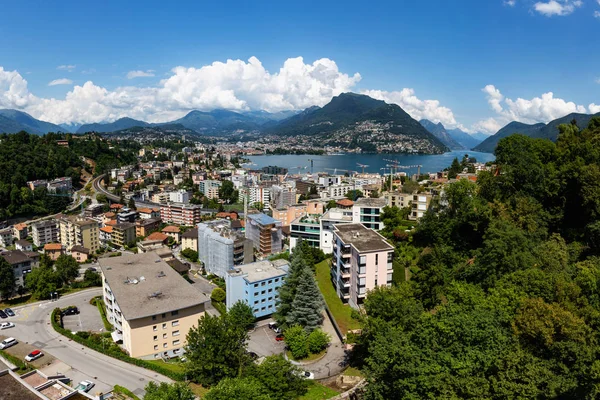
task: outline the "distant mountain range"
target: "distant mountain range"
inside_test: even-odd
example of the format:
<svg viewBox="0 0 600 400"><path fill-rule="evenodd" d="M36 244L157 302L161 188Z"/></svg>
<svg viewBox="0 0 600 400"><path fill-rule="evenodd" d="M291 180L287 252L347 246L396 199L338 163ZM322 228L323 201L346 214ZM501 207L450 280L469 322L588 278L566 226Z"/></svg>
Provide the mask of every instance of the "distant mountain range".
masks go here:
<svg viewBox="0 0 600 400"><path fill-rule="evenodd" d="M581 129L585 128L593 117L600 116L600 113L592 115L588 114L572 113L552 121L547 124L542 123L532 124L526 124L518 122L512 122L501 129L494 135L488 138L473 149L477 151L488 152L494 152L497 145L501 139L517 133L531 137L549 139L553 141L557 140L559 133L558 126L562 124L567 124L574 120Z"/></svg>
<svg viewBox="0 0 600 400"><path fill-rule="evenodd" d="M64 131L64 129L57 125L35 119L30 115L24 112L10 109L0 109L0 133L14 133L22 131L26 131L33 134L41 135L50 132Z"/></svg>
<svg viewBox="0 0 600 400"><path fill-rule="evenodd" d="M420 122L422 126L435 136L448 147L453 150L468 150L473 148L483 141L483 140L489 136L482 133L469 134L459 129L453 129L447 130L442 123L436 124L426 119L422 119Z"/></svg>

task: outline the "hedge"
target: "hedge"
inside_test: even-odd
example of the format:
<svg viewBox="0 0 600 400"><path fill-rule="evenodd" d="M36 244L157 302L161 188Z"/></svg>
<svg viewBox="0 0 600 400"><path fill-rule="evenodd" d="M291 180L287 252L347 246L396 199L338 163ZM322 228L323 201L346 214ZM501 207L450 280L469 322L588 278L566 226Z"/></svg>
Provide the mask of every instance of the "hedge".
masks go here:
<svg viewBox="0 0 600 400"><path fill-rule="evenodd" d="M51 314L51 322L55 331L78 343L88 347L98 352L128 363L157 372L170 378L177 381L183 381L186 374L174 372L170 370L143 360L131 357L121 351L116 351L110 348L108 349L89 340L87 340L78 335L74 335L69 331L61 327L58 321L60 317L61 309L56 307Z"/></svg>
<svg viewBox="0 0 600 400"><path fill-rule="evenodd" d="M140 400L139 397L126 388L118 385L114 385L112 392L115 393L119 393L125 395L133 400Z"/></svg>
<svg viewBox="0 0 600 400"><path fill-rule="evenodd" d="M102 296L99 296L92 299L93 301L95 298L95 304L97 307L100 313L106 331L109 332L113 331L114 329L113 327L108 320L106 315L106 311L103 300L102 301Z"/></svg>
<svg viewBox="0 0 600 400"><path fill-rule="evenodd" d="M3 350L0 350L0 355L8 361L16 366L21 373L22 374L30 371L34 369L31 367L22 360L8 353Z"/></svg>

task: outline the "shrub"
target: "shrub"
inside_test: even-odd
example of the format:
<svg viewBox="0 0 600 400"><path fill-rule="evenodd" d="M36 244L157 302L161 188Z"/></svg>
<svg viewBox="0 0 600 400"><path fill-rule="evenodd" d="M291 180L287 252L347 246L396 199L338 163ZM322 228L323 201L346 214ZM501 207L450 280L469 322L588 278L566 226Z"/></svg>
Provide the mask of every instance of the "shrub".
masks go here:
<svg viewBox="0 0 600 400"><path fill-rule="evenodd" d="M222 289L218 287L212 291L211 298L213 300L216 302L222 303L223 302L226 300L226 292Z"/></svg>
<svg viewBox="0 0 600 400"><path fill-rule="evenodd" d="M296 359L300 359L305 358L309 355L308 340L307 342L308 336L305 330L299 325L295 325L285 330L284 335L285 341L292 355Z"/></svg>
<svg viewBox="0 0 600 400"><path fill-rule="evenodd" d="M197 262L198 260L198 252L191 249L187 248L181 251L181 255L193 262Z"/></svg>
<svg viewBox="0 0 600 400"><path fill-rule="evenodd" d="M330 339L329 335L320 329L315 329L309 334L307 338L308 348L310 352L315 354L320 352L326 348L329 343Z"/></svg>

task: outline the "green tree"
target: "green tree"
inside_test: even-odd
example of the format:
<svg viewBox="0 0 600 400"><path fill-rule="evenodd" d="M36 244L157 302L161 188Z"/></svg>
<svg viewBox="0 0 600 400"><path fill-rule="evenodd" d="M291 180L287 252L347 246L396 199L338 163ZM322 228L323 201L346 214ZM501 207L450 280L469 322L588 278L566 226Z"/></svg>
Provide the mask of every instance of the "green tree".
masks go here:
<svg viewBox="0 0 600 400"><path fill-rule="evenodd" d="M360 198L364 197L363 191L355 189L357 190L351 190L346 194L346 198L351 200L354 201L358 200Z"/></svg>
<svg viewBox="0 0 600 400"><path fill-rule="evenodd" d="M255 319L252 308L246 303L242 301L237 301L228 311L229 316L235 325L247 330L251 329L254 325Z"/></svg>
<svg viewBox="0 0 600 400"><path fill-rule="evenodd" d="M89 286L102 286L102 282L101 275L98 273L94 271L90 270L86 270L84 274L84 282Z"/></svg>
<svg viewBox="0 0 600 400"><path fill-rule="evenodd" d="M457 158L454 158L451 165L448 170L448 178L451 179L456 179L457 175L462 172L463 168Z"/></svg>
<svg viewBox="0 0 600 400"><path fill-rule="evenodd" d="M326 348L330 341L329 335L320 329L315 329L308 335L307 340L308 348L310 352L316 354L320 352Z"/></svg>
<svg viewBox="0 0 600 400"><path fill-rule="evenodd" d="M67 285L72 281L79 276L79 265L73 257L69 255L62 254L58 258L55 263L54 267L58 278L62 285Z"/></svg>
<svg viewBox="0 0 600 400"><path fill-rule="evenodd" d="M309 332L315 329L322 324L323 318L324 301L317 285L312 270L305 268L299 275L299 282L291 309L287 317L287 322L290 326L298 324Z"/></svg>
<svg viewBox="0 0 600 400"><path fill-rule="evenodd" d="M138 209L136 207L135 201L132 196L132 198L129 199L128 204L128 208L132 209L130 210L134 210Z"/></svg>
<svg viewBox="0 0 600 400"><path fill-rule="evenodd" d="M230 378L226 378L208 392L203 398L207 400L272 400L263 385L256 378L238 378L234 379Z"/></svg>
<svg viewBox="0 0 600 400"><path fill-rule="evenodd" d="M294 366L281 355L268 356L251 374L259 381L269 394L269 398L276 400L296 399L305 394L309 383L302 377L301 372L298 367Z"/></svg>
<svg viewBox="0 0 600 400"><path fill-rule="evenodd" d="M285 342L290 351L292 355L295 359L301 359L306 358L309 354L308 339L308 335L306 331L302 326L298 325L293 325L284 331Z"/></svg>
<svg viewBox="0 0 600 400"><path fill-rule="evenodd" d="M4 259L4 257L0 256L0 298L7 299L12 296L16 289L16 283L12 266Z"/></svg>
<svg viewBox="0 0 600 400"><path fill-rule="evenodd" d="M198 252L194 250L187 248L183 250L182 249L181 253L183 256L193 262L197 262L198 260Z"/></svg>
<svg viewBox="0 0 600 400"><path fill-rule="evenodd" d="M146 386L144 400L194 400L196 397L192 390L184 383L178 382L171 384L163 382L159 384L151 381Z"/></svg>
<svg viewBox="0 0 600 400"><path fill-rule="evenodd" d="M51 293L54 293L61 285L61 279L55 272L52 267L41 263L39 267L32 269L32 271L26 275L26 286L32 294L33 297L40 300L51 298Z"/></svg>
<svg viewBox="0 0 600 400"><path fill-rule="evenodd" d="M213 290L211 294L211 299L216 302L221 303L225 302L226 298L226 292L222 289L218 287L214 289Z"/></svg>
<svg viewBox="0 0 600 400"><path fill-rule="evenodd" d="M238 198L238 192L239 191L235 190L233 182L228 180L223 180L219 189L219 197L221 200L228 201L232 203L237 202Z"/></svg>

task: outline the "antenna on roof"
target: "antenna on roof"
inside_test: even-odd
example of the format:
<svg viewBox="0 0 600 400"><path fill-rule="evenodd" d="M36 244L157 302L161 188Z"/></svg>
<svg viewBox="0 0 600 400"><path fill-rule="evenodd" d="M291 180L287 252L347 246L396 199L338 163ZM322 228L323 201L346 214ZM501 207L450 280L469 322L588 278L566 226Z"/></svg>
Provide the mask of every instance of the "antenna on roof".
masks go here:
<svg viewBox="0 0 600 400"><path fill-rule="evenodd" d="M156 276L159 278L164 277L167 275L163 272L165 271L159 271L158 275Z"/></svg>
<svg viewBox="0 0 600 400"><path fill-rule="evenodd" d="M162 294L162 292L158 291L157 292L153 292L152 294L147 297L151 298L157 298L161 296Z"/></svg>

